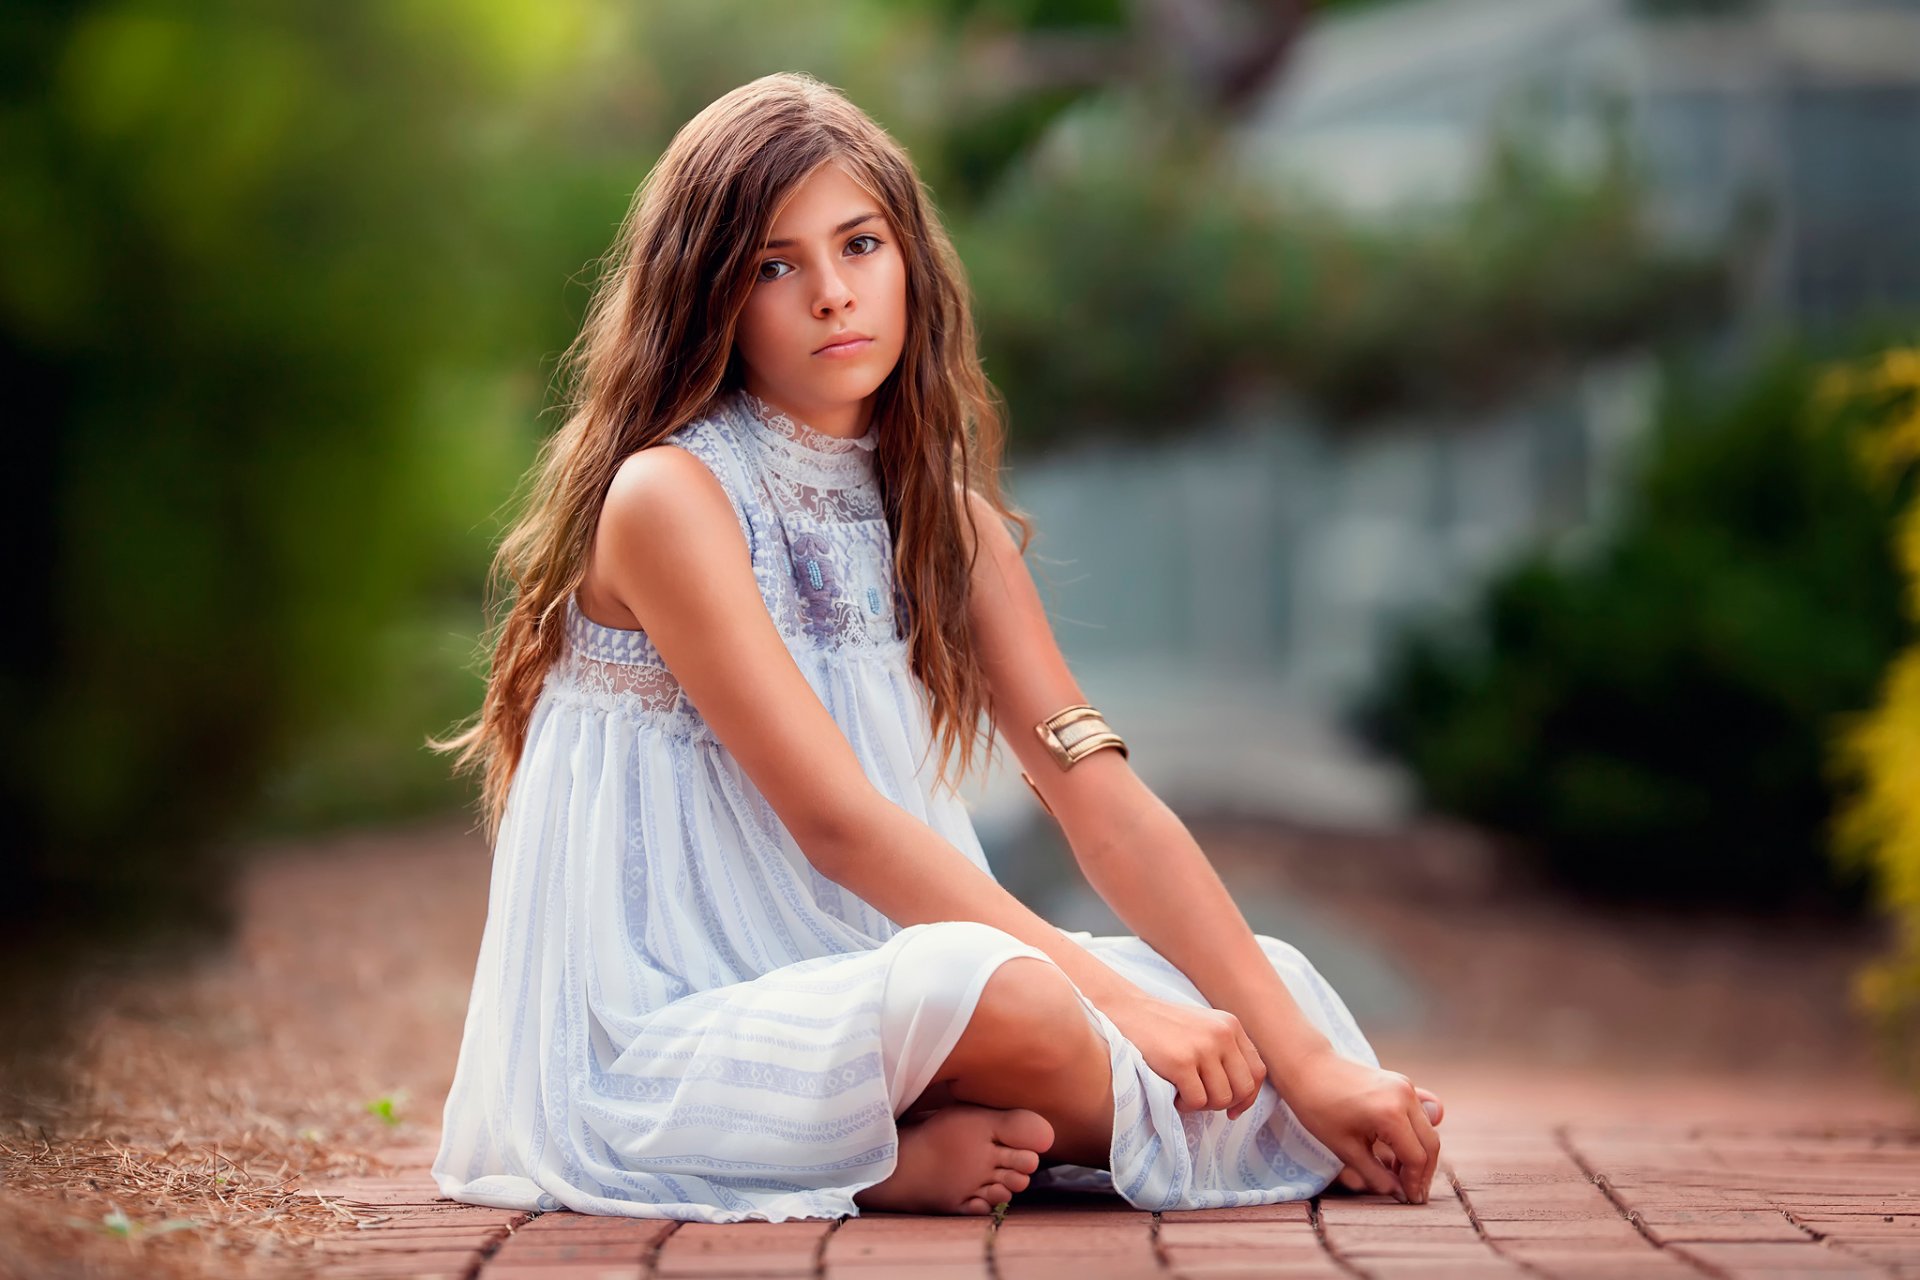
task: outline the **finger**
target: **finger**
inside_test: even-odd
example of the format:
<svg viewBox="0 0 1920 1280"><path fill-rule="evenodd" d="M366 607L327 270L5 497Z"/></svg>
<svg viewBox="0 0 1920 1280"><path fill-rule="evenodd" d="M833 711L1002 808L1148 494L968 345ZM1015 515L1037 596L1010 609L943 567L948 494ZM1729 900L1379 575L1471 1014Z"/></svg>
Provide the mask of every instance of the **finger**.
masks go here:
<svg viewBox="0 0 1920 1280"><path fill-rule="evenodd" d="M1421 1188L1423 1202L1438 1167L1442 1144L1441 1138L1426 1111L1424 1102L1418 1102L1409 1110L1409 1119L1416 1137L1426 1151L1425 1173Z"/></svg>
<svg viewBox="0 0 1920 1280"><path fill-rule="evenodd" d="M1389 1142L1400 1159L1401 1174L1415 1203L1424 1203L1429 1193L1432 1180L1437 1168L1441 1141L1417 1097L1407 1104L1402 1124L1396 1126L1391 1123L1383 1128L1381 1138ZM1404 1153L1409 1140L1418 1147L1418 1159L1408 1159ZM1396 1129L1404 1132L1397 1141L1394 1137Z"/></svg>
<svg viewBox="0 0 1920 1280"><path fill-rule="evenodd" d="M1337 1181L1349 1190L1357 1192L1364 1190L1367 1186L1361 1176L1349 1166L1343 1168L1338 1176Z"/></svg>
<svg viewBox="0 0 1920 1280"><path fill-rule="evenodd" d="M1176 1110L1194 1111L1204 1109L1206 1105L1206 1088L1197 1072L1190 1071L1183 1074L1180 1080L1174 1081L1177 1091Z"/></svg>
<svg viewBox="0 0 1920 1280"><path fill-rule="evenodd" d="M1237 1026L1237 1032L1242 1058L1246 1065L1252 1081L1252 1092L1257 1094L1259 1087L1267 1080L1268 1072L1264 1060L1246 1032L1243 1026Z"/></svg>
<svg viewBox="0 0 1920 1280"><path fill-rule="evenodd" d="M1242 1025L1237 1028L1242 1051L1256 1082L1256 1086L1268 1078L1269 1073L1263 1057Z"/></svg>
<svg viewBox="0 0 1920 1280"><path fill-rule="evenodd" d="M1235 1118L1251 1105L1257 1095L1258 1083L1237 1040L1235 1045L1227 1051L1223 1064L1230 1084L1229 1117Z"/></svg>
<svg viewBox="0 0 1920 1280"><path fill-rule="evenodd" d="M1410 1112L1418 1109L1410 1106L1409 1111L1392 1116L1382 1127L1379 1139L1388 1144L1399 1161L1399 1175L1406 1190L1409 1203L1425 1203L1427 1185L1431 1178L1431 1163L1438 1152L1430 1153L1415 1132Z"/></svg>
<svg viewBox="0 0 1920 1280"><path fill-rule="evenodd" d="M1408 1197L1401 1179L1372 1153L1371 1143L1355 1143L1349 1153L1339 1153L1362 1178L1368 1189L1378 1194L1392 1196L1406 1202Z"/></svg>
<svg viewBox="0 0 1920 1280"><path fill-rule="evenodd" d="M1234 1091L1229 1081L1223 1058L1209 1053L1200 1062L1199 1067L1206 1091L1206 1108L1215 1110L1227 1108L1234 1100Z"/></svg>

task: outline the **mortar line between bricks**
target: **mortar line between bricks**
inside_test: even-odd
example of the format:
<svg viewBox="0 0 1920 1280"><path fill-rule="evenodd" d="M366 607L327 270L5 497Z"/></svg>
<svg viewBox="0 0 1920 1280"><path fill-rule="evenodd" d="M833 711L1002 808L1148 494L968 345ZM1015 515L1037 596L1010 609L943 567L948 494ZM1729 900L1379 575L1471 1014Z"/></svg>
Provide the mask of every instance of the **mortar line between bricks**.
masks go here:
<svg viewBox="0 0 1920 1280"><path fill-rule="evenodd" d="M686 1225L685 1220L674 1221L670 1228L661 1234L659 1238L646 1247L640 1258L640 1275L643 1280L650 1280L658 1275L659 1257L667 1240Z"/></svg>
<svg viewBox="0 0 1920 1280"><path fill-rule="evenodd" d="M1669 1249L1651 1235L1640 1218L1622 1199L1611 1184L1573 1144L1569 1125L1563 1124L1553 1126L1551 1132L1556 1142L1570 1159L1597 1188L1606 1199L1651 1247L1665 1256L1676 1257L1699 1272L1725 1280L1736 1280L1731 1274L1687 1252Z"/></svg>
<svg viewBox="0 0 1920 1280"><path fill-rule="evenodd" d="M849 1219L848 1215L833 1219L827 1230L822 1232L813 1254L813 1275L822 1278L825 1274L825 1256L832 1237Z"/></svg>
<svg viewBox="0 0 1920 1280"><path fill-rule="evenodd" d="M1797 1228L1808 1233L1813 1242L1820 1246L1870 1266L1889 1276L1899 1275L1899 1271L1869 1254L1857 1252L1837 1237L1821 1232L1798 1219L1791 1210L1777 1204L1771 1205Z"/></svg>
<svg viewBox="0 0 1920 1280"><path fill-rule="evenodd" d="M1150 1229L1150 1247L1156 1262L1156 1269L1163 1273L1172 1273L1161 1239L1162 1218L1160 1211L1154 1211L1151 1216Z"/></svg>
<svg viewBox="0 0 1920 1280"><path fill-rule="evenodd" d="M1869 1255L1856 1252L1836 1238L1829 1237L1797 1219L1787 1207L1781 1204L1768 1192L1762 1190L1752 1192L1794 1226L1805 1233L1812 1242L1870 1266L1887 1275L1897 1275L1896 1269ZM1726 1157L1724 1153L1711 1145L1710 1139L1704 1131L1695 1131L1701 1147L1714 1162L1736 1175L1740 1172Z"/></svg>
<svg viewBox="0 0 1920 1280"><path fill-rule="evenodd" d="M1335 1265L1349 1274L1370 1280L1368 1273L1348 1259L1333 1247L1327 1236L1321 1210L1321 1197L1317 1195L1308 1200L1308 1220L1323 1251Z"/></svg>
<svg viewBox="0 0 1920 1280"><path fill-rule="evenodd" d="M526 1211L505 1224L505 1229L497 1234L490 1234L480 1247L478 1255L466 1273L466 1280L479 1280L487 1264L512 1236L515 1231L531 1222L538 1214Z"/></svg>
<svg viewBox="0 0 1920 1280"><path fill-rule="evenodd" d="M1446 1171L1446 1177L1477 1235L1491 1253L1508 1261L1528 1273L1544 1276L1551 1280L1552 1273L1521 1257L1507 1254L1489 1234L1473 1207L1469 1193L1459 1182L1456 1172L1450 1166Z"/></svg>

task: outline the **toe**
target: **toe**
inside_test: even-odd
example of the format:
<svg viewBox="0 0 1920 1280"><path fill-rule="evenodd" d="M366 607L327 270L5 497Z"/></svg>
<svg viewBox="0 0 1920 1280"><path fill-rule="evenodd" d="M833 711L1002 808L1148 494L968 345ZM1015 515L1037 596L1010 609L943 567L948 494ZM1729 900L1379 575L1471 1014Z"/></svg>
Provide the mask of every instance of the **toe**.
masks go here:
<svg viewBox="0 0 1920 1280"><path fill-rule="evenodd" d="M992 1206L980 1197L973 1197L966 1200L961 1207L961 1213L980 1217L992 1213Z"/></svg>
<svg viewBox="0 0 1920 1280"><path fill-rule="evenodd" d="M977 1194L977 1198L981 1199L992 1205L998 1205L1006 1203L1012 1199L1013 1191L1009 1187L998 1181L993 1181L982 1185Z"/></svg>
<svg viewBox="0 0 1920 1280"><path fill-rule="evenodd" d="M1038 1152L1044 1151L1052 1146L1055 1136L1053 1126L1040 1113L1026 1109L1010 1109L1001 1114L995 1127L994 1137L1001 1145Z"/></svg>
<svg viewBox="0 0 1920 1280"><path fill-rule="evenodd" d="M1002 1167L1030 1174L1036 1171L1039 1165L1040 1157L1036 1151L995 1144L996 1163Z"/></svg>
<svg viewBox="0 0 1920 1280"><path fill-rule="evenodd" d="M1027 1189L1030 1184L1031 1180L1028 1174L1012 1168L1001 1168L995 1172L995 1180L1015 1193Z"/></svg>
<svg viewBox="0 0 1920 1280"><path fill-rule="evenodd" d="M1011 1109L1003 1112L994 1125L993 1137L996 1142L1005 1146L1040 1152L1052 1147L1055 1135L1052 1125L1038 1112L1025 1109Z"/></svg>

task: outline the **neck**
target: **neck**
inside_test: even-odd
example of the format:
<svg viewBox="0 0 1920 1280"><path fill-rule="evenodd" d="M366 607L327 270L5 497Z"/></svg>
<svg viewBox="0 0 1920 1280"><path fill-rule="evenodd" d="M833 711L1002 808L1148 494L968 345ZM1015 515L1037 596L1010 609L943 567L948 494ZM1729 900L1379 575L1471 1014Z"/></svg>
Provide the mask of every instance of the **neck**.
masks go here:
<svg viewBox="0 0 1920 1280"><path fill-rule="evenodd" d="M816 404L804 404L770 392L749 378L744 382L745 389L777 410L822 433L844 439L857 439L863 437L869 429L873 397L869 396L857 401Z"/></svg>

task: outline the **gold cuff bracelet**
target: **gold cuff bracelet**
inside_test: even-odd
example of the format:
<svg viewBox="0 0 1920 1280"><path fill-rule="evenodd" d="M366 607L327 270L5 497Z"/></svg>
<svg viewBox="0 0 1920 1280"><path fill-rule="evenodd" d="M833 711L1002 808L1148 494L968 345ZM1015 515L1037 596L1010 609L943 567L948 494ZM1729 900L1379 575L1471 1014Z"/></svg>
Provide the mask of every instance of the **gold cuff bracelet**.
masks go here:
<svg viewBox="0 0 1920 1280"><path fill-rule="evenodd" d="M1066 707L1035 726L1035 731L1064 772L1092 753L1108 747L1118 749L1124 758L1130 756L1126 743L1106 722L1099 711L1091 705L1082 703ZM1022 777L1051 816L1052 810L1029 774L1022 770Z"/></svg>

